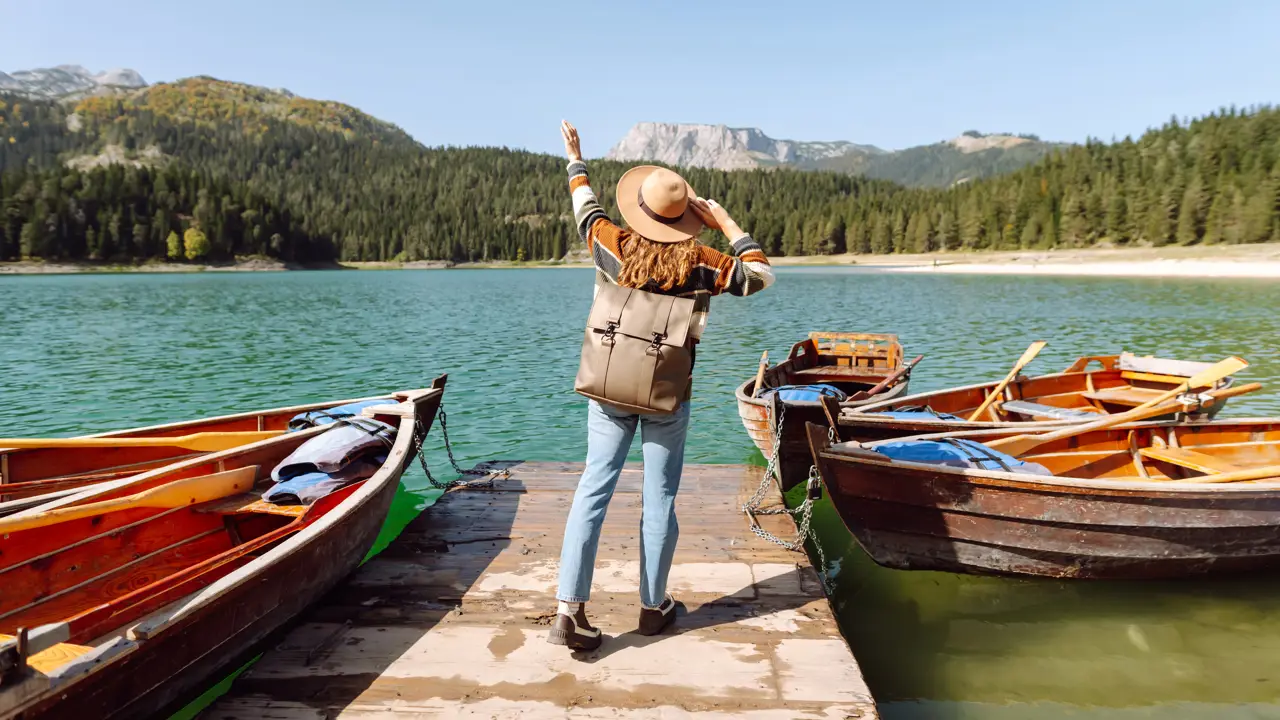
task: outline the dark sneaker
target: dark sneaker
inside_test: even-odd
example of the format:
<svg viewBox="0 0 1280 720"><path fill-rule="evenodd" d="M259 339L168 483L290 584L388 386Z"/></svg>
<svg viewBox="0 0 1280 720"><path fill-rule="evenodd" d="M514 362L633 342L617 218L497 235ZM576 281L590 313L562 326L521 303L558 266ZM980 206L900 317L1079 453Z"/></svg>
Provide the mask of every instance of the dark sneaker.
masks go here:
<svg viewBox="0 0 1280 720"><path fill-rule="evenodd" d="M677 603L669 593L657 609L642 608L639 621L638 634L649 636L660 634L672 625L676 619Z"/></svg>
<svg viewBox="0 0 1280 720"><path fill-rule="evenodd" d="M599 629L591 627L587 619L584 606L580 606L574 615L558 613L548 636L548 642L555 645L563 645L575 651L588 651L598 649L602 642L602 635Z"/></svg>

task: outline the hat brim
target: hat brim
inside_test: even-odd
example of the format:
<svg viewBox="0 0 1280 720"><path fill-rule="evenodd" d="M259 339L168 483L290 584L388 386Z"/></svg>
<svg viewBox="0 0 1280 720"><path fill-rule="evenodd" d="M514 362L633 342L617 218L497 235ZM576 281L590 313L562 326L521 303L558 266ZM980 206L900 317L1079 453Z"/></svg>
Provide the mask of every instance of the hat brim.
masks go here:
<svg viewBox="0 0 1280 720"><path fill-rule="evenodd" d="M704 226L702 221L690 206L680 218L670 223L661 222L650 217L640 206L638 193L641 185L647 177L656 171L662 169L656 166L638 166L627 171L618 182L616 196L620 212L630 229L650 240L663 243L676 243L698 236ZM691 199L697 197L695 191L686 181L688 197Z"/></svg>

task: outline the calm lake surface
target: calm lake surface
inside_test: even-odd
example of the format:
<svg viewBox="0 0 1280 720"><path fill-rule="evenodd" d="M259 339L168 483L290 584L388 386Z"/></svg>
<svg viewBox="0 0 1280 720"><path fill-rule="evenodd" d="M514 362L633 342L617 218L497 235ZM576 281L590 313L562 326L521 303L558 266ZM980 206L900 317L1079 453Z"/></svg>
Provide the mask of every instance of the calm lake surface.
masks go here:
<svg viewBox="0 0 1280 720"><path fill-rule="evenodd" d="M427 385L434 375L449 372L446 404L454 447L463 466L485 459L579 460L585 452L585 402L571 390L593 276L587 269L268 273L165 275L0 276L0 436L74 434ZM880 569L858 550L828 505L819 507L821 538L836 581L838 615L886 718L1280 718L1280 578L1188 583L1075 583L981 578ZM781 269L776 287L754 298L717 298L705 342L699 347L689 462L763 462L740 426L731 390L753 372L762 349L778 359L811 329L899 333L908 355L927 354L911 381L915 391L1000 377L1034 338L1050 342L1028 372L1057 372L1077 356L1122 351L1205 361L1240 353L1254 364L1244 377L1268 384L1263 393L1233 399L1223 417L1280 414L1280 282L893 275L849 268ZM381 541L388 541L433 498L417 469L409 475ZM433 467L448 467L435 429L428 456Z"/></svg>

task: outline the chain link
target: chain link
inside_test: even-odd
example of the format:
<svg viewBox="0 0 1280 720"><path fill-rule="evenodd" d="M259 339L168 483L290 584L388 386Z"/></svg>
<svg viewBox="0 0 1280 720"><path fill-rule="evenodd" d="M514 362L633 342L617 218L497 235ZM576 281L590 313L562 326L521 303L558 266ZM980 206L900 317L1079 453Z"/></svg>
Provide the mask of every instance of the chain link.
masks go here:
<svg viewBox="0 0 1280 720"><path fill-rule="evenodd" d="M446 412L442 401L437 413L437 419L442 432L444 445L450 464L459 477L451 481L443 482L436 479L429 469L423 447L428 432L420 418L415 422L415 451L420 465L432 487L446 491L460 487L469 488L492 488L497 479L509 477L509 471L505 469L499 471L469 470L463 469L456 460L449 437ZM481 479L464 479L469 476L485 476Z"/></svg>
<svg viewBox="0 0 1280 720"><path fill-rule="evenodd" d="M812 489L821 483L816 466L810 466L804 501L795 508L786 508L784 503L781 507L769 508L761 507L772 481L777 481L781 478L780 457L786 405L778 401L778 415L773 438L773 450L760 483L753 495L741 507L749 521L752 532L762 539L791 551L804 552L806 540L810 540L818 556L818 571L825 588L830 589L824 550L812 526L812 517L814 502ZM779 537L760 527L757 517L763 515L778 515L789 514L798 527L796 537L792 542ZM835 428L829 428L828 438L834 438ZM781 495L781 486L779 481L778 488Z"/></svg>

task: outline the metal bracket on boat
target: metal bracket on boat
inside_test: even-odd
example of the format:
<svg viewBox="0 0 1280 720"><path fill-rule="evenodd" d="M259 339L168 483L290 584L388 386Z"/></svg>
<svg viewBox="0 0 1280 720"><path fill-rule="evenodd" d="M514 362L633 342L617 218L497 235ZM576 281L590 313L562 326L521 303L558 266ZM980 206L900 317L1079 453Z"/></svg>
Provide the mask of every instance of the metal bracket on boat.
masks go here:
<svg viewBox="0 0 1280 720"><path fill-rule="evenodd" d="M0 644L0 686L6 685L11 680L23 674L28 667L27 662L29 656L28 635L27 627L17 628L17 637Z"/></svg>
<svg viewBox="0 0 1280 720"><path fill-rule="evenodd" d="M1207 405L1211 405L1215 400L1214 396L1208 393L1185 393L1177 397L1177 401L1182 405L1181 413L1185 415L1190 415L1198 412Z"/></svg>

